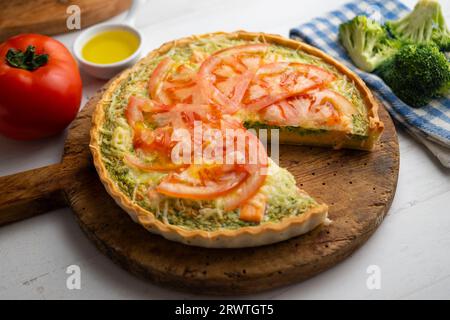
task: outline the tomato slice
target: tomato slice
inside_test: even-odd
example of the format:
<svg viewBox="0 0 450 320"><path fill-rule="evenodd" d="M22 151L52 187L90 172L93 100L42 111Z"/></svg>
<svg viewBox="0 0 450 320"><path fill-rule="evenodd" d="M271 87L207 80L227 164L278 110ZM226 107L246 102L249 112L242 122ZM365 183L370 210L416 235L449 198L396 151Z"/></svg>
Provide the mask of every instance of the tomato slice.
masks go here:
<svg viewBox="0 0 450 320"><path fill-rule="evenodd" d="M267 51L268 45L264 44L258 44L254 45L243 45L225 49L215 53L203 62L198 73L198 82L202 93L209 102L219 104L224 112L232 114L237 111L248 87L258 68L262 65L264 56Z"/></svg>
<svg viewBox="0 0 450 320"><path fill-rule="evenodd" d="M169 99L164 94L163 87L162 89L163 82L167 76L170 71L171 71L174 64L173 60L168 57L160 62L153 72L150 78L149 83L149 94L152 99L168 104L170 103Z"/></svg>
<svg viewBox="0 0 450 320"><path fill-rule="evenodd" d="M171 107L146 98L142 98L134 96L130 96L128 104L125 110L125 116L129 125L134 128L138 123L144 122L144 113L148 113L163 112L170 110Z"/></svg>
<svg viewBox="0 0 450 320"><path fill-rule="evenodd" d="M264 65L258 70L256 75L250 85L247 93L244 98L243 104L251 110L258 111L284 99L288 98L325 85L335 80L335 76L330 72L316 66L299 63L275 62Z"/></svg>
<svg viewBox="0 0 450 320"><path fill-rule="evenodd" d="M265 212L267 199L262 193L258 193L242 205L239 209L239 219L243 221L258 223L262 221Z"/></svg>
<svg viewBox="0 0 450 320"><path fill-rule="evenodd" d="M156 189L158 192L168 196L182 198L201 200L211 200L229 192L238 186L246 177L248 173L241 171L231 171L223 170L221 166L213 167L195 165L191 165L188 169L179 174L173 173L168 176L160 183Z"/></svg>
<svg viewBox="0 0 450 320"><path fill-rule="evenodd" d="M245 169L249 174L248 178L233 192L224 197L224 210L230 211L239 207L255 195L264 183L267 175L268 159L266 151L264 147L258 138L250 132L245 132L249 139L248 146L252 146L258 148L256 150L258 157L257 161L254 163L247 162L244 166ZM247 151L246 159L250 159L249 152L255 152L255 149Z"/></svg>
<svg viewBox="0 0 450 320"><path fill-rule="evenodd" d="M192 69L184 65L177 65L171 58L167 57L160 62L151 75L148 86L150 97L154 100L161 103L171 105L182 103L193 103L197 104L203 101L202 97L197 85L197 73Z"/></svg>
<svg viewBox="0 0 450 320"><path fill-rule="evenodd" d="M314 104L312 108L314 112L316 107L326 106L335 110L339 112L340 115L345 116L351 116L355 112L355 108L353 104L347 99L342 95L334 91L330 90L320 90L311 94L314 98Z"/></svg>
<svg viewBox="0 0 450 320"><path fill-rule="evenodd" d="M160 153L166 157L169 155L173 144L171 140L171 135L174 129L169 126L160 126L159 128L153 129L147 128L144 123L146 117L148 113L159 113L168 112L171 107L159 103L149 99L136 97L137 96L131 96L129 102L125 110L125 114L128 124L133 128L133 145L135 149L147 152L155 151Z"/></svg>
<svg viewBox="0 0 450 320"><path fill-rule="evenodd" d="M135 127L137 123L142 122L144 121L144 117L142 111L143 106L147 103L147 99L142 99L135 96L131 96L128 103L127 107L125 110L125 116L129 125L132 127Z"/></svg>
<svg viewBox="0 0 450 320"><path fill-rule="evenodd" d="M262 119L271 125L275 125L311 127L322 127L346 129L351 125L352 114L356 112L355 108L350 101L341 95L329 89L322 89L283 100L269 106L261 111Z"/></svg>
<svg viewBox="0 0 450 320"><path fill-rule="evenodd" d="M154 129L147 128L142 125L139 125L134 128L133 137L133 144L135 149L141 150L145 152L157 152L161 155L167 158L170 158L171 153L174 143L171 139L173 128L168 126Z"/></svg>
<svg viewBox="0 0 450 320"><path fill-rule="evenodd" d="M224 210L229 211L233 210L239 207L258 192L260 188L264 183L266 176L256 171L255 173L250 175L234 192L228 195L224 199Z"/></svg>
<svg viewBox="0 0 450 320"><path fill-rule="evenodd" d="M169 109L162 110L151 115L151 119L159 126L172 126L176 128L192 128L194 124L194 121L201 121L206 124L214 123L219 121L221 115L215 107L211 105L199 104L201 105L187 104L178 104Z"/></svg>
<svg viewBox="0 0 450 320"><path fill-rule="evenodd" d="M163 180L157 188L158 192L169 196L190 199L197 199L201 200L214 199L223 195L225 210L234 210L256 194L265 181L268 162L267 154L262 144L257 137L248 131L243 131L246 136L245 145L245 163L238 163L234 157L231 164L218 164L192 165L185 170L179 173L173 173ZM235 123L222 120L223 129L234 126ZM256 151L256 157L249 155ZM227 153L226 144L224 144L225 151ZM235 149L227 151L235 152Z"/></svg>

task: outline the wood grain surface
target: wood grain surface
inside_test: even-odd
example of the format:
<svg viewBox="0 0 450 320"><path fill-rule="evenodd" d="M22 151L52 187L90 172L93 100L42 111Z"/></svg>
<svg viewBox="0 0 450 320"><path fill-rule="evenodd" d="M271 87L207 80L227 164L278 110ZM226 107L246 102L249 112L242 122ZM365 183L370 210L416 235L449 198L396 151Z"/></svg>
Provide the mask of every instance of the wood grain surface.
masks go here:
<svg viewBox="0 0 450 320"><path fill-rule="evenodd" d="M350 150L334 150L313 147L285 146L280 147L280 164L290 170L300 186L317 199L330 205L329 217L334 222L328 226L322 226L305 235L273 245L254 248L232 249L211 249L185 246L152 234L139 225L134 223L106 192L93 166L88 145L91 114L103 91L101 91L91 99L71 125L65 145L62 163L0 178L0 190L6 190L0 197L0 225L22 219L68 203L72 208L82 229L101 251L117 263L134 274L162 285L197 293L221 295L230 295L254 293L304 280L331 267L348 256L365 242L381 223L391 204L396 188L399 165L399 151L395 127L384 108L380 108L380 116L385 125L385 130L380 141L373 152Z"/></svg>
<svg viewBox="0 0 450 320"><path fill-rule="evenodd" d="M38 33L50 35L72 31L67 28L66 21L69 15L66 11L70 5L79 5L81 12L81 27L84 28L110 18L128 9L132 0L35 0L31 1L27 0L6 0L1 2L2 7L0 11L0 42L14 35L22 33Z"/></svg>

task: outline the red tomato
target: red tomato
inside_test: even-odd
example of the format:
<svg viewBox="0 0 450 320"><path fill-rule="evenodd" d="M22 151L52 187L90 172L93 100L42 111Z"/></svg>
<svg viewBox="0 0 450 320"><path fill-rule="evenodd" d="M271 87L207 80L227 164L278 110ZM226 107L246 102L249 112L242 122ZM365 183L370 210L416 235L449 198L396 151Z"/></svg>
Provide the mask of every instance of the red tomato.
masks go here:
<svg viewBox="0 0 450 320"><path fill-rule="evenodd" d="M0 133L11 138L24 140L35 139L53 135L63 130L75 117L79 109L82 95L82 83L77 65L70 53L61 43L49 37L35 34L23 34L11 38L0 45Z"/></svg>
<svg viewBox="0 0 450 320"><path fill-rule="evenodd" d="M170 196L175 197L192 199L205 200L214 199L235 189L247 177L247 173L242 171L226 170L227 166L206 167L208 166L191 165L189 168L179 174L175 173L171 174L160 183L156 189L160 193Z"/></svg>

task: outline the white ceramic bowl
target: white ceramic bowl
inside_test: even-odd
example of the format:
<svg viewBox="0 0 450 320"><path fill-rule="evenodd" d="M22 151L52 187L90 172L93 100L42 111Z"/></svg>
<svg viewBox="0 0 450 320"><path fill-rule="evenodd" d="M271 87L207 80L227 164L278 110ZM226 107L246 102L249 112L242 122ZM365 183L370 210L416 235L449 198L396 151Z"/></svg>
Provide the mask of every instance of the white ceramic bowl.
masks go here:
<svg viewBox="0 0 450 320"><path fill-rule="evenodd" d="M73 45L73 51L81 69L92 76L102 79L110 79L123 70L135 64L138 60L140 58L143 45L143 38L141 33L135 28L126 24L104 24L102 25L98 25L88 28L79 35ZM98 64L85 60L82 55L82 50L85 44L94 36L102 32L110 30L117 30L117 29L129 32L137 36L139 40L139 45L136 51L130 56L124 60L109 64Z"/></svg>

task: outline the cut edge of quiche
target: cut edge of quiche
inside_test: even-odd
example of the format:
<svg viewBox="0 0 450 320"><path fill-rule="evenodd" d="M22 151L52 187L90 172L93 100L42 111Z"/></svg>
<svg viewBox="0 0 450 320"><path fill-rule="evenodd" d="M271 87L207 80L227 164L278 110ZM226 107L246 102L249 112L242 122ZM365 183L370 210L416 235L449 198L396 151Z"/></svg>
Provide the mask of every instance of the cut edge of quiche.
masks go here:
<svg viewBox="0 0 450 320"><path fill-rule="evenodd" d="M90 146L94 163L100 178L106 189L119 206L129 214L134 221L142 225L149 231L163 236L168 239L189 245L218 248L233 248L259 246L279 242L308 232L320 225L329 222L327 205L315 202L309 206L307 210L298 215L285 217L275 222L266 222L259 224L230 229L207 230L191 229L176 225L163 222L155 216L155 212L146 209L139 205L123 192L108 171L102 157L100 135L105 119L105 111L120 83L126 80L132 71L145 67L148 62L166 53L175 47L203 38L211 38L222 35L231 39L242 39L248 41L258 40L267 43L274 44L304 52L320 59L335 68L353 82L361 97L367 110L367 129L363 136L352 135L337 131L322 132L320 135L298 134L291 130L284 130L280 126L280 143L286 143L331 146L335 148L350 148L366 150L371 150L378 139L383 129L383 124L378 117L378 105L372 94L363 81L345 66L316 48L294 40L286 39L280 36L261 33L252 33L239 31L232 33L215 33L189 37L167 43L150 53L132 68L125 71L110 83L96 107L92 117L91 139ZM309 197L304 191L297 189L298 197ZM257 124L250 122L246 125L257 128Z"/></svg>

